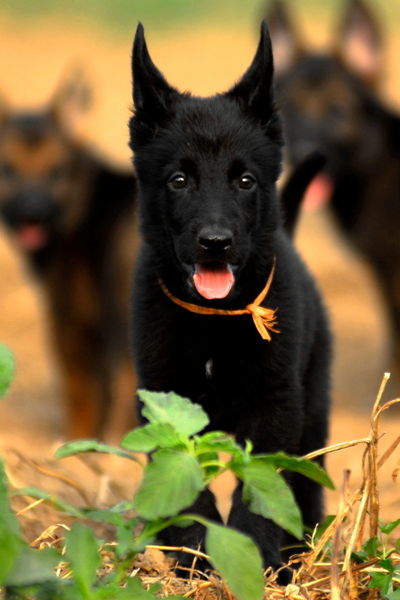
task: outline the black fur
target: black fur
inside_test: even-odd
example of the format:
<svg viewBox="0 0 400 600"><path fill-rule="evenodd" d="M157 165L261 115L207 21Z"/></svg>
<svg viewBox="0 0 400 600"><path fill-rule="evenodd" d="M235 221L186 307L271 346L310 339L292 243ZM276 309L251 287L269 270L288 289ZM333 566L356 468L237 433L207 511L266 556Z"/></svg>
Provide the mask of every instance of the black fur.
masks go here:
<svg viewBox="0 0 400 600"><path fill-rule="evenodd" d="M384 105L376 90L382 67L382 37L379 26L366 3L361 0L347 0L339 27L330 50L324 53L316 53L304 49L284 0L276 0L269 7L269 20L272 24L271 36L274 46L281 47L283 60L277 79L277 96L285 122L287 153L290 165L296 167L310 152L321 151L327 158L324 170L332 185L329 207L332 215L344 234L364 256L372 267L381 286L388 309L393 333L395 367L400 368L400 247L399 241L400 217L400 117ZM362 51L359 56L349 51L354 45ZM289 215L293 213L293 203L288 208Z"/></svg>
<svg viewBox="0 0 400 600"><path fill-rule="evenodd" d="M130 122L131 139L139 185L139 201L143 241L137 264L133 297L133 344L140 387L158 391L173 390L201 404L210 416L210 428L231 431L240 442L251 439L255 452L272 452L280 450L295 454L303 454L324 444L327 433L329 337L325 314L312 279L296 252L284 228L275 184L281 168L281 130L272 95L272 55L267 27L264 23L258 49L252 64L239 83L226 93L207 98L193 97L171 88L151 61L146 47L142 25L138 26L133 53L133 68L135 113ZM249 316L204 316L191 313L171 302L161 290L159 277L179 299L203 305L229 309L243 308L255 298L266 284L275 256L276 273L265 305L277 309L280 333L272 334L272 342L262 340ZM243 503L237 489L228 524L250 534L260 546L266 565L279 566L282 532L271 522L251 513ZM235 277L234 286L226 298L209 301L202 297L193 286L194 264L231 264ZM321 494L318 486L297 478L294 484L307 525L321 519ZM169 541L194 547L202 542L203 529L199 526L169 531ZM211 492L206 491L192 509L214 519L220 519ZM250 189L241 187L243 174L254 178ZM184 186L175 186L176 174L184 177ZM206 373L206 363L212 360L211 379Z"/></svg>

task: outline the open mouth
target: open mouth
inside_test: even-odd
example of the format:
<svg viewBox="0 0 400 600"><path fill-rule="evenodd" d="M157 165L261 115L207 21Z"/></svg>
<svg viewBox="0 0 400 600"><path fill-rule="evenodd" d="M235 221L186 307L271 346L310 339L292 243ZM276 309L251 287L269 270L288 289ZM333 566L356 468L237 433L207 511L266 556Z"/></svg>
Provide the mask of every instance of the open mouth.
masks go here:
<svg viewBox="0 0 400 600"><path fill-rule="evenodd" d="M306 191L304 202L305 209L313 210L328 204L333 192L333 182L327 173L322 172L316 175L309 184Z"/></svg>
<svg viewBox="0 0 400 600"><path fill-rule="evenodd" d="M45 246L48 241L48 235L43 225L34 222L30 223L28 222L21 225L15 230L14 234L19 246L25 250L31 250L29 251L37 250Z"/></svg>
<svg viewBox="0 0 400 600"><path fill-rule="evenodd" d="M206 263L208 264L196 264L193 276L193 282L196 289L199 294L206 299L221 299L227 297L234 285L235 279L231 265L218 263L220 264Z"/></svg>

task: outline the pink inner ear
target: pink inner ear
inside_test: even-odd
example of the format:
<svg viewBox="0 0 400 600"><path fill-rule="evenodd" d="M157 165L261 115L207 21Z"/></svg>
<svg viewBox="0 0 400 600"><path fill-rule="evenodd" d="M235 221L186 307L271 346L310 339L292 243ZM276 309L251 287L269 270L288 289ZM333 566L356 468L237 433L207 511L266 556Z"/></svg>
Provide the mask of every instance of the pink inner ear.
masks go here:
<svg viewBox="0 0 400 600"><path fill-rule="evenodd" d="M293 61L295 54L295 45L291 34L282 30L273 34L273 51L275 71L280 72L288 68Z"/></svg>
<svg viewBox="0 0 400 600"><path fill-rule="evenodd" d="M380 52L375 48L370 36L367 32L362 32L358 35L351 36L345 43L345 54L347 61L350 65L352 67L363 76L368 77L374 76L379 72L380 64Z"/></svg>

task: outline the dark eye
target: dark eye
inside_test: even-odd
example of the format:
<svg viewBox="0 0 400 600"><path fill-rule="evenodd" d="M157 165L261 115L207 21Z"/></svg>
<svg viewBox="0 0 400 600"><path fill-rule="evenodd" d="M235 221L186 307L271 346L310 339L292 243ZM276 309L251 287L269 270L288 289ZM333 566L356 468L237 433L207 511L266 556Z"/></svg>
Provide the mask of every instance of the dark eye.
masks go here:
<svg viewBox="0 0 400 600"><path fill-rule="evenodd" d="M172 175L170 179L168 181L168 185L172 188L177 190L182 189L186 187L188 183L188 179L186 175L180 172L173 175Z"/></svg>
<svg viewBox="0 0 400 600"><path fill-rule="evenodd" d="M239 178L238 185L241 190L251 190L256 184L256 182L255 177L248 173L245 173Z"/></svg>

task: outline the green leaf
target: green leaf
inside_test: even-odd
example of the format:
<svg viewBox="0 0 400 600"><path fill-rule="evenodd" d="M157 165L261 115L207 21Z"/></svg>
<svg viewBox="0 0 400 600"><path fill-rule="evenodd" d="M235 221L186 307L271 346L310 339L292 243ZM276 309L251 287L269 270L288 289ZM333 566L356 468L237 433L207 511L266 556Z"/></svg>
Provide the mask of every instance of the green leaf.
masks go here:
<svg viewBox="0 0 400 600"><path fill-rule="evenodd" d="M371 574L371 580L369 584L369 588L377 588L384 594L388 594L389 590L392 583L392 578L391 574L381 573L376 572Z"/></svg>
<svg viewBox="0 0 400 600"><path fill-rule="evenodd" d="M213 479L223 470L221 466L219 457L217 452L205 452L197 455L197 459L200 463L203 470L204 476L208 483Z"/></svg>
<svg viewBox="0 0 400 600"><path fill-rule="evenodd" d="M400 600L400 588L396 589L396 590L385 595L385 600Z"/></svg>
<svg viewBox="0 0 400 600"><path fill-rule="evenodd" d="M379 528L382 532L386 534L390 534L394 529L400 525L400 519L398 519L396 520L385 524L381 523L379 524Z"/></svg>
<svg viewBox="0 0 400 600"><path fill-rule="evenodd" d="M393 563L391 559L387 558L379 561L379 566L387 570L391 574L393 574L395 569Z"/></svg>
<svg viewBox="0 0 400 600"><path fill-rule="evenodd" d="M379 549L381 545L379 539L375 536L371 538L363 545L363 550L370 556L375 557L379 555Z"/></svg>
<svg viewBox="0 0 400 600"><path fill-rule="evenodd" d="M162 448L182 446L183 444L180 436L171 424L167 423L151 423L131 431L124 437L121 443L122 447L135 452L151 452L157 448Z"/></svg>
<svg viewBox="0 0 400 600"><path fill-rule="evenodd" d="M145 523L141 533L135 537L133 547L136 552L143 552L144 547L152 542L159 532L174 524L179 527L186 527L193 524L193 519L185 513L182 513L174 517L154 520Z"/></svg>
<svg viewBox="0 0 400 600"><path fill-rule="evenodd" d="M197 446L197 454L209 452L225 452L231 455L237 455L242 456L244 452L240 445L235 442L235 440L223 432L215 431L217 432L208 432L200 437L196 438Z"/></svg>
<svg viewBox="0 0 400 600"><path fill-rule="evenodd" d="M54 453L57 458L62 458L81 453L92 452L112 454L125 458L139 462L133 455L118 448L92 439L82 440L69 442L63 445Z"/></svg>
<svg viewBox="0 0 400 600"><path fill-rule="evenodd" d="M273 465L278 468L299 473L318 483L327 487L330 489L335 489L335 487L325 470L316 463L310 460L300 457L290 456L282 452L277 452L279 453L256 456L253 457L254 460L259 460Z"/></svg>
<svg viewBox="0 0 400 600"><path fill-rule="evenodd" d="M301 539L303 532L301 515L292 492L282 475L276 472L274 466L258 459L254 459L248 464L243 467L239 476L244 481L243 494L244 500L249 503L250 510L267 518L271 519L281 527L299 539Z"/></svg>
<svg viewBox="0 0 400 600"><path fill-rule="evenodd" d="M106 510L120 514L126 513L127 512L133 510L133 502L124 500L122 501L117 503L117 504L111 506Z"/></svg>
<svg viewBox="0 0 400 600"><path fill-rule="evenodd" d="M61 560L61 557L56 550L52 549L39 550L33 549L26 545L21 547L17 559L14 564L12 569L5 578L4 585L13 587L24 586L30 586L38 584L42 584L56 579L55 569Z"/></svg>
<svg viewBox="0 0 400 600"><path fill-rule="evenodd" d="M11 570L24 544L20 534L20 530L18 522L14 514L11 510L9 504L9 498L7 486L7 479L3 462L0 458L0 585L2 585L6 577Z"/></svg>
<svg viewBox="0 0 400 600"><path fill-rule="evenodd" d="M122 588L119 584L114 581L109 581L105 584L104 580L101 581L101 587L96 587L95 593L92 593L91 600L132 600L132 596L129 596L125 588ZM68 598L65 600L78 600L81 596L76 597L76 594L75 597ZM64 600L63 596L61 600Z"/></svg>
<svg viewBox="0 0 400 600"><path fill-rule="evenodd" d="M77 585L81 593L84 598L92 599L91 589L97 577L97 570L100 566L101 560L99 553L98 542L92 530L80 523L76 523L66 536L66 559L70 564Z"/></svg>
<svg viewBox="0 0 400 600"><path fill-rule="evenodd" d="M12 353L5 345L0 343L0 399L4 396L8 390L14 375L15 365L14 357Z"/></svg>
<svg viewBox="0 0 400 600"><path fill-rule="evenodd" d="M172 449L163 449L155 453L151 462L145 467L143 480L139 489L134 498L134 506L139 516L146 519L151 520L174 515L183 509L191 505L205 486L203 481L201 467L193 456L186 452Z"/></svg>
<svg viewBox="0 0 400 600"><path fill-rule="evenodd" d="M45 500L49 502L56 508L72 516L78 517L80 518L84 516L84 512L78 509L59 498L48 493L40 489L33 486L23 488L13 491L12 494L14 496L30 496L34 498L39 499Z"/></svg>
<svg viewBox="0 0 400 600"><path fill-rule="evenodd" d="M239 532L223 526L207 522L206 544L206 551L213 566L222 576L237 600L262 600L264 596L264 582L261 556L255 543L247 536Z"/></svg>
<svg viewBox="0 0 400 600"><path fill-rule="evenodd" d="M105 523L116 526L116 527L124 524L125 522L123 515L112 511L108 509L88 509L84 508L80 510L82 514L85 518L96 522Z"/></svg>
<svg viewBox="0 0 400 600"><path fill-rule="evenodd" d="M148 419L150 423L170 423L180 435L190 436L204 429L209 423L208 417L199 404L193 403L188 399L182 397L172 392L167 393L159 392L152 392L145 390L138 390L138 396L145 406L142 410L142 414Z"/></svg>
<svg viewBox="0 0 400 600"><path fill-rule="evenodd" d="M335 515L327 515L323 521L318 526L316 530L315 537L317 539L319 539L331 524L335 519Z"/></svg>

